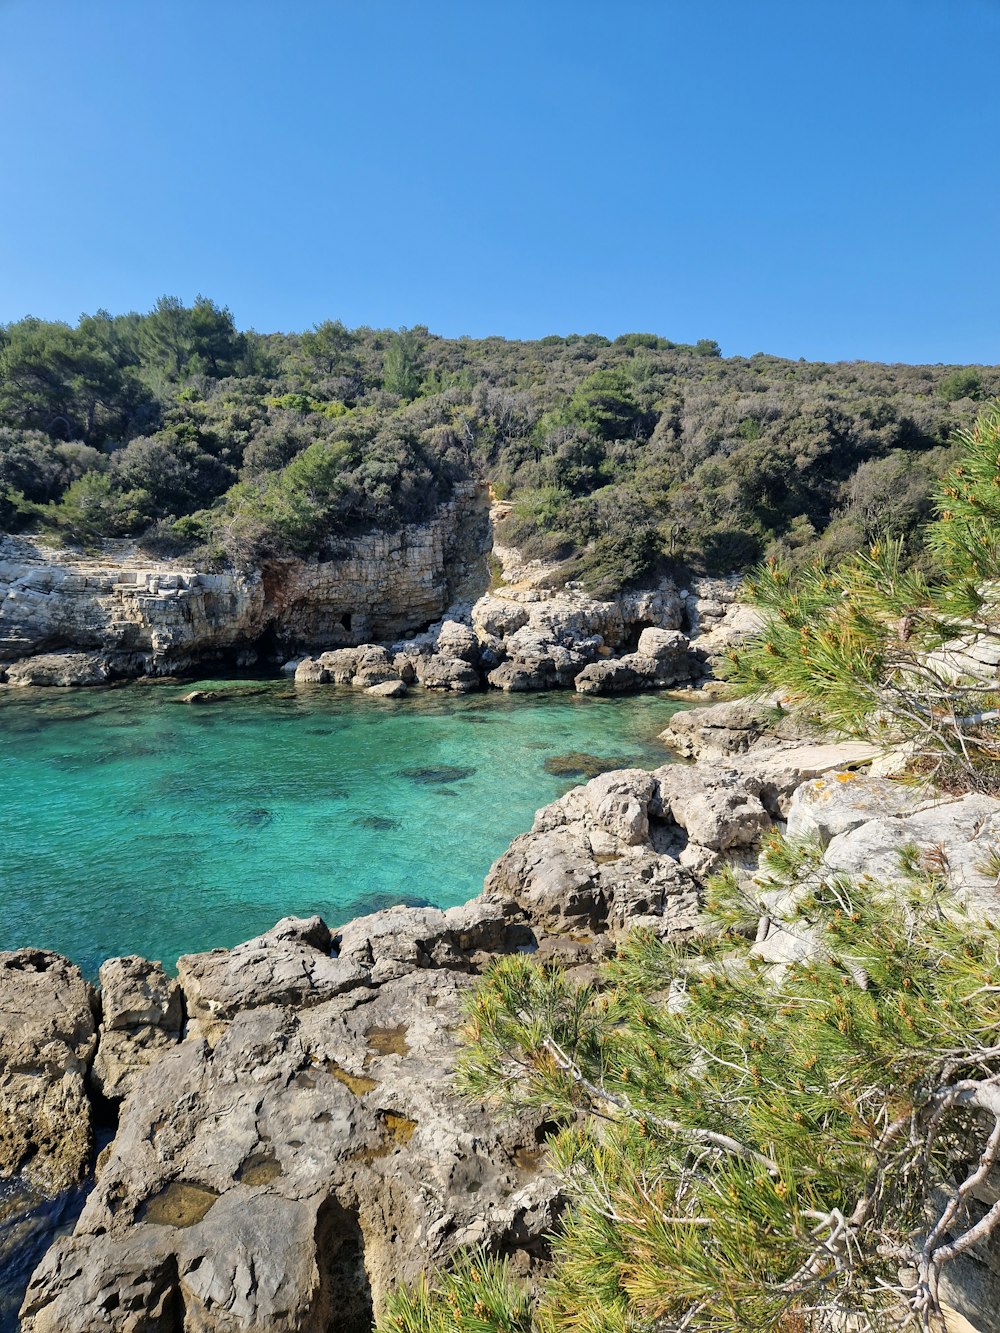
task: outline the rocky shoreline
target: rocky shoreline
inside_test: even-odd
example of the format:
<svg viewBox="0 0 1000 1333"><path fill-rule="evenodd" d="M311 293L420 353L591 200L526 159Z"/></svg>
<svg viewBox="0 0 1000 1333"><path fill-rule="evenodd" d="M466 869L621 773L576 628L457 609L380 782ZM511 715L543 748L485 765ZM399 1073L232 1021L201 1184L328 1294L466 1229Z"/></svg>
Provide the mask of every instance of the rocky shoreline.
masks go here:
<svg viewBox="0 0 1000 1333"><path fill-rule="evenodd" d="M51 1243L31 1277L20 1318L23 1330L327 1330L367 1333L387 1291L468 1244L511 1255L524 1275L544 1271L548 1235L563 1203L540 1151L546 1128L539 1115L503 1124L453 1090L464 997L490 959L517 949L557 960L587 981L622 933L639 925L669 938L698 932L704 877L724 863L753 870L762 838L776 827L821 838L832 867L892 875L901 843L946 847L951 886L983 911L995 910L996 885L982 869L986 846L1000 833L1000 801L985 797L942 798L880 777L874 749L779 738L754 706L727 703L675 715L665 738L695 762L604 773L544 808L492 867L480 897L454 910L395 907L331 930L320 919L286 920L247 944L180 959L176 979L142 958L108 960L96 992L64 958L27 948L0 957L0 1172L51 1194L87 1183L90 1191L72 1230ZM758 940L763 957L782 962L790 948L779 927ZM89 1176L96 1131L103 1123L115 1131Z"/></svg>
<svg viewBox="0 0 1000 1333"><path fill-rule="evenodd" d="M410 686L462 692L485 688L515 691L573 688L588 694L653 689L700 679L729 644L757 626L755 615L737 601L738 579L698 579L682 590L666 579L657 586L600 600L564 578L560 566L526 561L494 540L496 514L481 487L465 486L427 523L345 540L341 556L323 561L274 560L260 569L209 571L176 561L153 561L130 543L106 542L97 554L43 547L28 537L0 537L0 682L12 687L98 686L141 676L192 675L213 668L286 667L300 683L350 683L393 698Z"/></svg>

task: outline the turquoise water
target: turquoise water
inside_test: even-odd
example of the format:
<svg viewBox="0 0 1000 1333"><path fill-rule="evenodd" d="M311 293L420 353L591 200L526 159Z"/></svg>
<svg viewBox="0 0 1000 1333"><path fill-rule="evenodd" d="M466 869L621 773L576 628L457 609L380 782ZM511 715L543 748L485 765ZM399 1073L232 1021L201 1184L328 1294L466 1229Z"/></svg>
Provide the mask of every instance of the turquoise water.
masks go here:
<svg viewBox="0 0 1000 1333"><path fill-rule="evenodd" d="M607 701L570 694L441 696L421 694L399 701L370 699L343 688L297 689L283 681L253 682L254 693L202 706L178 702L193 684L134 685L107 691L0 691L4 794L0 824L0 949L39 945L70 956L92 977L105 957L136 952L172 965L181 953L231 945L265 930L283 915L319 912L332 925L397 901L451 906L477 894L490 864L516 834L529 828L534 811L573 784L546 771L544 761L575 750L652 768L667 756L654 737L679 705L657 696ZM220 689L249 690L248 682L215 683Z"/></svg>

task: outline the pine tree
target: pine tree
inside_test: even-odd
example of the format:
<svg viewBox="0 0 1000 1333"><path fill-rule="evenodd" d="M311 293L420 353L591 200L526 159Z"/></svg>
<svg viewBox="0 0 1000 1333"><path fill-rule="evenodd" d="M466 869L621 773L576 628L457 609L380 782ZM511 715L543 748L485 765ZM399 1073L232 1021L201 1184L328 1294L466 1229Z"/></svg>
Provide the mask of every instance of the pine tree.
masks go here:
<svg viewBox="0 0 1000 1333"><path fill-rule="evenodd" d="M933 875L905 856L906 892L828 874L816 849L774 842L765 856L763 888L788 890L789 926L812 940L810 955L777 979L749 944L759 907L727 876L714 883L711 905L721 929L713 938L673 947L636 932L595 989L521 955L498 961L470 1003L462 1081L469 1094L500 1106L541 1106L564 1125L548 1147L572 1203L554 1244L554 1272L528 1325L524 1292L494 1263L477 1256L410 1294L398 1293L379 1327L385 1333L555 1333L709 1333L938 1328L940 1272L1000 1225L1000 1205L979 1205L974 1193L1000 1157L1000 930L964 916ZM491 1295L470 1307L470 1261Z"/></svg>

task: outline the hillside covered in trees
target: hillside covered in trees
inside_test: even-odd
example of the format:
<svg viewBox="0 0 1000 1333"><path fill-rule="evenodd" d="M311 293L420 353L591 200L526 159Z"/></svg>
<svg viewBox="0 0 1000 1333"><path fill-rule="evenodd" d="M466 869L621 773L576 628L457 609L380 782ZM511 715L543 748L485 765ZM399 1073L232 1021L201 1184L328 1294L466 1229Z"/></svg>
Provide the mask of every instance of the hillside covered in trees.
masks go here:
<svg viewBox="0 0 1000 1333"><path fill-rule="evenodd" d="M882 532L910 535L926 512L929 485L949 463L948 439L975 416L977 401L1000 394L1000 368L794 362L766 355L726 359L712 340L682 346L652 334L551 336L534 342L438 337L421 328L392 332L326 322L300 335L240 333L229 311L200 296L191 307L166 297L148 314L82 316L76 327L29 318L0 328L0 527L84 545L106 537L136 537L154 552L248 565L284 555L323 555L348 535L425 518L459 480L481 479L514 504L503 535L530 555L574 559L573 571L592 587L610 590L671 563L706 572L729 572L769 554L838 556Z"/></svg>

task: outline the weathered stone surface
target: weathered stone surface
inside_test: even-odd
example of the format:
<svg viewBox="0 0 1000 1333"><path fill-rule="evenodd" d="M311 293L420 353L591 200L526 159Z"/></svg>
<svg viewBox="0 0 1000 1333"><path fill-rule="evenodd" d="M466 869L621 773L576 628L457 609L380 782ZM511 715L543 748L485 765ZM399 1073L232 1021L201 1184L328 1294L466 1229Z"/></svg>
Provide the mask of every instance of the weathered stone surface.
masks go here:
<svg viewBox="0 0 1000 1333"><path fill-rule="evenodd" d="M773 711L761 702L740 699L720 702L703 707L689 708L674 714L659 738L682 757L695 759L724 757L745 753L761 744L774 744Z"/></svg>
<svg viewBox="0 0 1000 1333"><path fill-rule="evenodd" d="M736 774L739 780L753 779L759 783L761 798L772 817L783 819L787 817L793 792L803 783L834 771L846 771L867 766L880 752L877 747L861 742L841 742L822 744L788 742L771 747L754 750L747 754L731 756L725 767Z"/></svg>
<svg viewBox="0 0 1000 1333"><path fill-rule="evenodd" d="M367 984L367 972L351 963L331 956L332 936L319 917L302 920L288 917L263 935L229 950L219 949L203 954L185 955L178 960L178 976L184 993L189 1021L198 1033L214 1038L221 1024L241 1011L263 1005L290 1005L299 1008L315 1005Z"/></svg>
<svg viewBox="0 0 1000 1333"><path fill-rule="evenodd" d="M25 658L6 665L6 678L9 685L17 687L39 686L46 687L92 686L106 684L112 675L107 657L99 653L67 652L52 652Z"/></svg>
<svg viewBox="0 0 1000 1333"><path fill-rule="evenodd" d="M32 1183L45 1192L54 1192L77 1182L85 1173L92 1145L92 1117L83 1082L96 1047L95 995L76 967L57 955L39 950L23 949L0 954L0 1174L13 1175L24 1170Z"/></svg>
<svg viewBox="0 0 1000 1333"><path fill-rule="evenodd" d="M694 671L694 661L689 654L687 637L678 631L647 629L640 634L640 650L617 658L594 661L585 666L576 676L574 682L577 692L587 694L608 694L634 690L660 688L690 679Z"/></svg>
<svg viewBox="0 0 1000 1333"><path fill-rule="evenodd" d="M834 771L821 778L804 782L792 793L787 820L787 836L794 839L803 838L815 839L825 846L835 837L853 830L875 818L895 817L933 806L938 798L932 791L884 778L876 778L850 771Z"/></svg>
<svg viewBox="0 0 1000 1333"><path fill-rule="evenodd" d="M585 666L575 679L574 686L578 693L598 695L611 693L624 692L635 689L640 682L631 664L624 659L607 659L593 662Z"/></svg>
<svg viewBox="0 0 1000 1333"><path fill-rule="evenodd" d="M90 1075L91 1085L107 1099L118 1101L128 1095L141 1072L179 1040L184 1018L181 990L177 981L167 976L161 965L136 956L107 959L99 971L102 1022L99 1031L99 1044Z"/></svg>
<svg viewBox="0 0 1000 1333"><path fill-rule="evenodd" d="M648 627L640 633L636 650L638 655L656 660L671 662L678 654L686 655L689 642L686 635L675 629L665 629L653 627Z"/></svg>
<svg viewBox="0 0 1000 1333"><path fill-rule="evenodd" d="M330 682L330 673L318 660L307 657L297 663L294 673L295 684L325 684Z"/></svg>
<svg viewBox="0 0 1000 1333"><path fill-rule="evenodd" d="M373 985L398 977L415 968L447 967L470 972L484 953L504 952L526 937L525 928L511 913L510 907L478 898L467 904L447 910L398 906L354 920L337 932L335 942L339 959L345 963L366 970Z"/></svg>
<svg viewBox="0 0 1000 1333"><path fill-rule="evenodd" d="M954 893L973 910L993 920L1000 918L1000 900L996 869L990 857L1000 842L1000 799L976 794L939 801L912 812L904 807L899 814L882 814L833 837L824 853L827 864L852 875L866 875L889 882L900 879L899 856L902 847L913 843L919 848L923 864L939 873Z"/></svg>
<svg viewBox="0 0 1000 1333"><path fill-rule="evenodd" d="M531 832L516 839L490 870L485 887L486 899L515 903L532 925L546 929L620 932L639 922L663 934L685 934L696 928L700 886L676 857L684 842L681 830L658 818L654 828L650 817L660 807L656 777L642 770L614 770L576 788L537 813Z"/></svg>
<svg viewBox="0 0 1000 1333"><path fill-rule="evenodd" d="M689 842L716 853L754 847L771 825L771 818L761 799L763 784L756 776L728 768L671 765L656 771L660 817L679 825L687 834Z"/></svg>
<svg viewBox="0 0 1000 1333"><path fill-rule="evenodd" d="M437 636L436 649L437 655L449 659L465 660L474 666L478 664L480 649L479 641L473 629L469 626L451 619L445 619Z"/></svg>
<svg viewBox="0 0 1000 1333"><path fill-rule="evenodd" d="M559 1206L558 1187L537 1161L542 1130L538 1116L497 1126L451 1090L462 996L471 979L461 967L436 966L428 955L413 969L399 947L398 923L371 920L353 926L353 954L383 965L383 981L303 1007L299 1001L269 1003L270 987L218 1026L214 1045L189 1037L144 1074L123 1106L120 1129L73 1234L56 1242L33 1277L21 1314L24 1333L186 1328L206 1333L282 1329L311 1333L367 1333L388 1289L447 1257L454 1247L484 1244L540 1257ZM265 975L281 973L290 944L326 942L320 922L287 922L255 943L276 956ZM462 912L449 925L411 922L408 939L431 941L431 951L461 936ZM495 938L504 918L493 909L466 913L469 944Z"/></svg>
<svg viewBox="0 0 1000 1333"><path fill-rule="evenodd" d="M505 692L524 692L541 691L549 688L547 673L536 664L531 666L521 661L504 661L488 673L487 680L490 686Z"/></svg>
<svg viewBox="0 0 1000 1333"><path fill-rule="evenodd" d="M692 647L710 668L730 650L758 632L763 622L760 613L740 599L742 576L735 575L725 578L699 578L691 588L682 592L683 624L691 638Z"/></svg>

